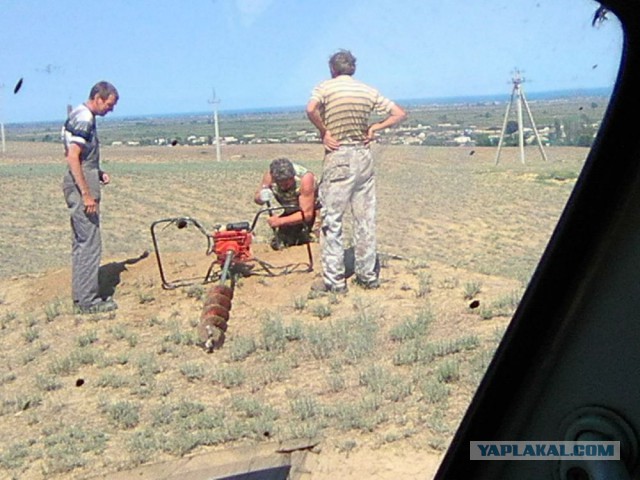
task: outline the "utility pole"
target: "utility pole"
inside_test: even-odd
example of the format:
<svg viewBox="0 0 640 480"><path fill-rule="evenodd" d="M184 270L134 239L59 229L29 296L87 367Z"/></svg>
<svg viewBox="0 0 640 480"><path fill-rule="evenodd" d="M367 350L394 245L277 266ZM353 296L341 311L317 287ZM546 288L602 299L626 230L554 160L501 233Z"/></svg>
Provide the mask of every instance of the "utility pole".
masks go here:
<svg viewBox="0 0 640 480"><path fill-rule="evenodd" d="M219 131L218 120L218 114L217 105L221 102L216 97L215 89L213 89L213 94L212 99L207 102L213 105L214 125L215 136L216 154L216 158L218 162L221 160L220 143Z"/></svg>
<svg viewBox="0 0 640 480"><path fill-rule="evenodd" d="M5 135L4 118L3 120L2 103L3 97L4 84L0 84L0 128L1 146L1 150L3 154L6 152Z"/></svg>
<svg viewBox="0 0 640 480"><path fill-rule="evenodd" d="M504 139L505 132L510 111L515 97L517 110L518 135L521 163L525 164L524 146L523 115L523 105L525 109L531 124L542 156L545 161L547 160L540 137L522 87L524 80L519 71L515 70L512 78L513 90L512 88L511 98L506 110L496 156L495 163L497 165L499 161L500 154Z"/></svg>
<svg viewBox="0 0 640 480"><path fill-rule="evenodd" d="M3 92L5 85L4 83L0 85L0 129L1 151L3 154L6 152L5 133L5 129L2 108ZM23 82L22 76L15 85L13 91L14 95L19 91L22 86Z"/></svg>

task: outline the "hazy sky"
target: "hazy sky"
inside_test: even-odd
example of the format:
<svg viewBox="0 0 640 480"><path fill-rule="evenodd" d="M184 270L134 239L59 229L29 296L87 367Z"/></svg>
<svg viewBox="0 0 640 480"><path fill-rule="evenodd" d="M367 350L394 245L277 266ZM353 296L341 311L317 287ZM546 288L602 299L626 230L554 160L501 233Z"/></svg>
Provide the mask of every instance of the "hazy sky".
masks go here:
<svg viewBox="0 0 640 480"><path fill-rule="evenodd" d="M511 93L510 77L516 67L524 72L526 92L613 86L623 45L619 21L612 15L597 28L590 23L599 4L591 0L125 0L94 1L44 0L0 0L0 100L0 117L5 123L63 119L67 105L84 102L92 85L102 79L114 82L122 97L111 117L120 116L210 111L213 88L219 100L218 110L305 105L314 84L328 77L327 59L336 49L349 48L358 59L357 77L375 86L393 100ZM12 93L19 78L25 78L20 92Z"/></svg>

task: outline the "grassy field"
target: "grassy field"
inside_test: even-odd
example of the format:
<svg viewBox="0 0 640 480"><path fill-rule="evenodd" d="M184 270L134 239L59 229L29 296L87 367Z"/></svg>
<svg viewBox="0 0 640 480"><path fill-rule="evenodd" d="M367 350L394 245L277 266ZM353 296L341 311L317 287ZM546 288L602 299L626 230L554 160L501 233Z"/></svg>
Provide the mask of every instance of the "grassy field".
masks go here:
<svg viewBox="0 0 640 480"><path fill-rule="evenodd" d="M69 268L70 230L60 184L65 165L58 144L10 141L0 160L1 261L0 268L0 478L82 478L239 445L319 438L325 454L348 455L369 451L372 458L393 457L410 452L438 457L446 449L545 247L588 153L586 148L548 147L546 163L534 147L527 148L527 164L521 164L516 149L506 148L497 167L493 148L442 148L377 145L378 238L383 267L381 289L366 292L351 284L348 296L309 296L309 287L319 271L272 277L257 275L243 279L235 291L226 343L210 355L197 346L195 331L208 285L197 284L173 290L162 290L154 256L140 257L152 248L149 226L156 219L189 214L206 226L254 218L252 194L270 160L284 155L320 172L320 145L227 146L223 150L224 162L216 162L214 147L104 147L103 167L114 179L104 190L102 211L104 281L112 288L120 308L116 313L79 316L71 313ZM187 232L170 243L166 251L167 273L174 278L204 273L209 263L202 238ZM269 251L269 228L259 223L254 246L255 255L277 266L305 256L303 250ZM405 478L390 466L375 478ZM348 478L337 471L316 478Z"/></svg>

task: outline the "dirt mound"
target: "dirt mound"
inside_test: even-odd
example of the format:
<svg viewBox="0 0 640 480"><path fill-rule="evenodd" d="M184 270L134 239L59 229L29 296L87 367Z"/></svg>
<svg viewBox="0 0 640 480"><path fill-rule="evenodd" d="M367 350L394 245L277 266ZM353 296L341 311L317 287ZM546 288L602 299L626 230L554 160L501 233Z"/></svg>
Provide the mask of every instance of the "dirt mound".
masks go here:
<svg viewBox="0 0 640 480"><path fill-rule="evenodd" d="M265 359L240 358L239 346L249 339L266 339L265 325L282 320L300 323L312 331L338 324L358 312L390 327L408 319L427 306L433 313L430 336L445 349L463 332L484 339L495 336L495 330L504 326L508 317L497 315L485 322L471 303L486 305L519 287L515 281L462 271L452 267L381 253L382 283L377 290L365 290L350 283L348 295L309 295L309 287L319 273L317 244L312 245L313 272L305 272L309 259L306 247L296 247L283 251L272 251L267 245L257 244L253 253L261 262L254 264L251 275L240 279L235 288L225 344L209 355L192 342L207 291L216 283L201 284L213 259L197 252L163 254L165 281L183 285L172 289L163 288L154 252L142 252L118 259L107 259L101 269L101 287L113 295L120 307L115 313L79 316L69 310L70 269L59 269L38 275L20 276L0 282L2 330L4 342L2 377L5 384L3 436L15 429L40 438L43 430L55 431L82 418L82 424L109 431L109 437L127 439L126 433L113 430L113 421L94 420L114 405L127 405L132 396L142 396L146 405L160 409L174 393L152 400L144 379L120 380L132 390L109 384L130 364L143 378L144 362L159 363L150 376L168 392L179 392L204 405L231 402L240 395L232 386L213 388L210 378L243 362L249 370L261 371ZM420 425L420 416L394 426L352 434L339 428L319 428L321 447L308 456L305 464L309 470L307 478L403 478L428 477L434 473L444 448L467 404L473 389L465 386L448 401L447 424L438 439L424 433L436 427ZM328 404L332 395L322 380L337 365L327 367L319 354L309 359L288 357L282 362L297 362L285 380L250 380L245 394L284 405L307 393ZM95 472L125 469L138 463L175 460L175 452L154 454L132 462L126 448L108 443L109 461L102 467L86 463ZM39 479L37 471L48 472L47 478L65 478L83 472L83 468L59 466L55 460L44 455L24 471ZM356 366L360 379L330 401L348 403L359 397L348 392L360 385L367 365ZM391 346L381 345L377 362L392 356ZM218 372L206 377L197 368L211 368ZM73 360L91 351L95 358L88 360ZM188 454L203 454L208 447L200 447ZM147 420L142 418L134 424L139 430ZM262 346L268 355L277 355L266 346ZM14 398L30 398L25 405ZM463 293L475 284L476 291ZM265 430L262 441L271 434Z"/></svg>

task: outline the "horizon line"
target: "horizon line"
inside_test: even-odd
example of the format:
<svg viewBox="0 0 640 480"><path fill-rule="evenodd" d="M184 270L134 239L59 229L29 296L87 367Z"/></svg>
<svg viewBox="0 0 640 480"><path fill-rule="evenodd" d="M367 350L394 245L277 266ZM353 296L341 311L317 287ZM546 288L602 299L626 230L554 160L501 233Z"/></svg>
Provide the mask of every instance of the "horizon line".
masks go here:
<svg viewBox="0 0 640 480"><path fill-rule="evenodd" d="M465 94L433 97L399 98L396 103L411 107L426 105L434 105L462 103L471 103L504 101L510 98L512 92L504 93L469 95ZM602 97L611 95L612 87L587 87L572 89L560 89L532 92L527 93L529 100L548 100L586 96ZM259 107L243 107L217 110L220 115L283 113L291 113L304 110L304 104L294 105ZM166 118L188 116L202 116L211 114L210 110L199 110L199 111L156 113L148 113L128 114L120 116L114 115L102 120L107 122L147 118ZM6 123L6 127L13 125L37 124L41 123L46 124L59 122L60 118L53 120L39 120L21 121Z"/></svg>

